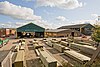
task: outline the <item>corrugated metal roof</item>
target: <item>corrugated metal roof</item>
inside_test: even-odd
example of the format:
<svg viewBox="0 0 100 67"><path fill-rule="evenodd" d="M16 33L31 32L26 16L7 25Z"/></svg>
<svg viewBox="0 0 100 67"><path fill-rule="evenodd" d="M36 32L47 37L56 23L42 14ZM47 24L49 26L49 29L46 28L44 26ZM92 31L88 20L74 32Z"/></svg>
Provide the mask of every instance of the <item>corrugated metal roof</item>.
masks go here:
<svg viewBox="0 0 100 67"><path fill-rule="evenodd" d="M45 29L35 24L31 23L28 24L21 27L17 28L17 32L44 32L45 30Z"/></svg>
<svg viewBox="0 0 100 67"><path fill-rule="evenodd" d="M45 30L45 32L57 32L66 31L70 29L48 29L50 30Z"/></svg>
<svg viewBox="0 0 100 67"><path fill-rule="evenodd" d="M90 24L79 24L75 25L63 26L57 29L63 29L74 28L79 28L87 26L90 27L94 27Z"/></svg>

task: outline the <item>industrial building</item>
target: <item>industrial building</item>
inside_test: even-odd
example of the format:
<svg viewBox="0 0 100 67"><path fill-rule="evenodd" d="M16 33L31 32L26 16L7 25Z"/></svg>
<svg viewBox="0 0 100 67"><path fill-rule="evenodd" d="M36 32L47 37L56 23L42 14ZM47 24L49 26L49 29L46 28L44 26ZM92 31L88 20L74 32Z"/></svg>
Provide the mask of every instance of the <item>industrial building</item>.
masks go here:
<svg viewBox="0 0 100 67"><path fill-rule="evenodd" d="M91 35L92 33L92 28L93 30L94 26L90 24L78 24L76 25L72 25L59 27L58 29L67 29L76 30L85 35Z"/></svg>
<svg viewBox="0 0 100 67"><path fill-rule="evenodd" d="M69 29L47 29L49 30L45 30L45 37L63 37L74 36L72 35L76 36L80 36L82 34L78 31Z"/></svg>
<svg viewBox="0 0 100 67"><path fill-rule="evenodd" d="M1 28L0 31L0 37L9 36L13 35L15 39L16 37L19 38L28 37L32 38L33 37L37 37L35 38L40 37L40 38L43 37L62 37L75 36L76 37L82 35L91 35L92 33L92 29L95 27L90 24L79 24L75 25L65 26L60 27L57 29L48 29L44 30L46 29L44 28L32 23L28 23L30 24L27 24L23 26L16 28L18 29L12 28Z"/></svg>
<svg viewBox="0 0 100 67"><path fill-rule="evenodd" d="M17 34L16 33L16 29L14 28L0 28L0 37L9 37L9 36Z"/></svg>
<svg viewBox="0 0 100 67"><path fill-rule="evenodd" d="M18 28L17 29L17 36L18 38L29 37L44 37L44 35L45 29L35 24L31 23L28 24L23 26L22 26Z"/></svg>

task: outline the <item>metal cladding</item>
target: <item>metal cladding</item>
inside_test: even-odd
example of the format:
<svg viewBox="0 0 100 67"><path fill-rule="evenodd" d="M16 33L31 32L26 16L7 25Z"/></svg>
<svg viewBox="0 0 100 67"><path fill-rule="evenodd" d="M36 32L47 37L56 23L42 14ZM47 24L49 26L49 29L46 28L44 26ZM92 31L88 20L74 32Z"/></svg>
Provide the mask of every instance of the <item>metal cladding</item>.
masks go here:
<svg viewBox="0 0 100 67"><path fill-rule="evenodd" d="M90 58L84 55L72 50L68 50L64 51L64 54L70 57L83 64L84 64L90 60Z"/></svg>
<svg viewBox="0 0 100 67"><path fill-rule="evenodd" d="M17 32L44 32L45 30L45 29L35 24L31 23L28 24L21 27L17 28Z"/></svg>
<svg viewBox="0 0 100 67"><path fill-rule="evenodd" d="M40 55L39 56L41 60L45 66L46 67L57 67L57 61L53 56L49 55L47 51L42 49L43 50L39 49Z"/></svg>

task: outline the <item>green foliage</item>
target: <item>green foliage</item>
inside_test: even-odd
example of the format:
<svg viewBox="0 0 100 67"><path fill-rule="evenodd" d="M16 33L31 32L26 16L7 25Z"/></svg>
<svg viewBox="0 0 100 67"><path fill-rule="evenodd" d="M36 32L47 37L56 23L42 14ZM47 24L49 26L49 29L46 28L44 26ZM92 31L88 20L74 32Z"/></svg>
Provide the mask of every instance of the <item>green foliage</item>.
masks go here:
<svg viewBox="0 0 100 67"><path fill-rule="evenodd" d="M95 29L92 31L94 31L92 35L92 39L97 42L100 42L100 26L95 26Z"/></svg>

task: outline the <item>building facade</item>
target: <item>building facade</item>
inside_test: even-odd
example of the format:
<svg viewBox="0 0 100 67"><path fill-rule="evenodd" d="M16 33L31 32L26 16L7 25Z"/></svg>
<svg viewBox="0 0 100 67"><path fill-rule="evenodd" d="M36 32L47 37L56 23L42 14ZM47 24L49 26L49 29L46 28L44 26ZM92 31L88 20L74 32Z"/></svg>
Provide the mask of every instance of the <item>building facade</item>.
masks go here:
<svg viewBox="0 0 100 67"><path fill-rule="evenodd" d="M0 31L0 37L8 37L12 35L16 35L16 29L14 28L1 28Z"/></svg>
<svg viewBox="0 0 100 67"><path fill-rule="evenodd" d="M80 36L80 32L74 30L68 29L51 29L49 30L45 30L45 37L69 37L73 35L76 36Z"/></svg>
<svg viewBox="0 0 100 67"><path fill-rule="evenodd" d="M18 38L29 37L44 37L45 28L43 28L35 24L31 23L28 24L23 26L22 26L18 28L17 29L17 36Z"/></svg>
<svg viewBox="0 0 100 67"><path fill-rule="evenodd" d="M79 24L75 25L65 26L63 26L57 29L69 29L78 31L83 34L86 35L91 35L92 33L92 29L95 27L93 25L89 24Z"/></svg>

